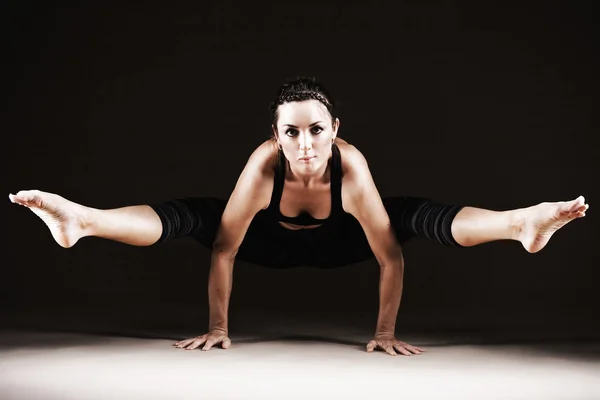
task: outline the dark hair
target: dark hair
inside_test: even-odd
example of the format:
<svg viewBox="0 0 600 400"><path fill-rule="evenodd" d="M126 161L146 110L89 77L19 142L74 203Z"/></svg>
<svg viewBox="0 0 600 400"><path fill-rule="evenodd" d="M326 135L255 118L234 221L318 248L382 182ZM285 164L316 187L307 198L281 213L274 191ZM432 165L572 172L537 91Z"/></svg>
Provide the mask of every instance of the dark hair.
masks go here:
<svg viewBox="0 0 600 400"><path fill-rule="evenodd" d="M288 81L281 86L274 101L270 105L269 109L273 126L276 125L278 117L278 107L283 104L290 102L295 102L309 100L316 100L322 103L327 109L332 118L332 122L335 121L335 105L331 96L324 86L316 81L315 78L303 77L299 77Z"/></svg>

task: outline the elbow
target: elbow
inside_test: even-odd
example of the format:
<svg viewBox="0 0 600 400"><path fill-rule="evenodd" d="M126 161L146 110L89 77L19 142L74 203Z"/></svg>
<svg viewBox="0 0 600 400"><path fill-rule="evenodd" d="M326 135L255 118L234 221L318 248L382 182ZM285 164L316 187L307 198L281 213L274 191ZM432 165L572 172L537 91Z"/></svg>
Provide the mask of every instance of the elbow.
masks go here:
<svg viewBox="0 0 600 400"><path fill-rule="evenodd" d="M403 261L395 260L391 261L389 261L380 263L380 268L383 269L390 269L402 272L404 271L404 265Z"/></svg>
<svg viewBox="0 0 600 400"><path fill-rule="evenodd" d="M380 257L382 258L377 257L379 264L382 269L386 268L391 268L397 270L404 271L404 259L401 252L399 252L392 255L389 255L385 257Z"/></svg>
<svg viewBox="0 0 600 400"><path fill-rule="evenodd" d="M232 261L235 259L239 249L238 247L226 246L215 243L212 250L212 257Z"/></svg>

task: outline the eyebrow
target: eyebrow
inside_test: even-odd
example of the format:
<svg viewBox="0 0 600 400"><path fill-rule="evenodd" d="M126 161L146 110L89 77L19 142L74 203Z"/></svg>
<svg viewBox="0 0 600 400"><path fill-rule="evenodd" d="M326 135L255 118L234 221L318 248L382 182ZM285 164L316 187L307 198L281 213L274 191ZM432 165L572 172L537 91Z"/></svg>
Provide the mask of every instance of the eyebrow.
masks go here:
<svg viewBox="0 0 600 400"><path fill-rule="evenodd" d="M309 125L309 127L311 127L320 123L322 123L322 121L319 121L315 122ZM282 126L287 126L295 128L297 128L297 126L290 124L285 124Z"/></svg>

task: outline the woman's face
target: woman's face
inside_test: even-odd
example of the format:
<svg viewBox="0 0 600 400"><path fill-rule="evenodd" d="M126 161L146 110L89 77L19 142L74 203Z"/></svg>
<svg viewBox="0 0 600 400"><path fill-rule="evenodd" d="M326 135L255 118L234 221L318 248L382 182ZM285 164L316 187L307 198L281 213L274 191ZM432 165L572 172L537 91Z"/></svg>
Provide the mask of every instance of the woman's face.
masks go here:
<svg viewBox="0 0 600 400"><path fill-rule="evenodd" d="M321 171L325 168L331 154L333 141L336 136L340 121L336 119L334 123L328 110L322 103L316 100L307 100L298 102L291 102L280 105L278 109L278 118L274 133L280 146L292 169L297 173L309 175Z"/></svg>

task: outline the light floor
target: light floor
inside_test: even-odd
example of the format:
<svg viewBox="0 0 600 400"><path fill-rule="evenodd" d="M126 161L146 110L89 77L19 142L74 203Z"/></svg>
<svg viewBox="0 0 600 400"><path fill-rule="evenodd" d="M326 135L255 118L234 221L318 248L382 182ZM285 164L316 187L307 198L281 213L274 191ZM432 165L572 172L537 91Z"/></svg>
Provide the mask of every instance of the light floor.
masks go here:
<svg viewBox="0 0 600 400"><path fill-rule="evenodd" d="M168 399L461 399L600 399L600 340L560 340L502 344L497 339L492 343L462 338L420 336L402 337L406 341L426 348L428 352L418 356L390 356L381 352L367 353L363 349L368 338L356 334L313 336L232 337L233 345L229 350L214 349L208 352L175 349L170 345L181 336L162 335L158 338L27 330L0 330L0 399L7 400Z"/></svg>

